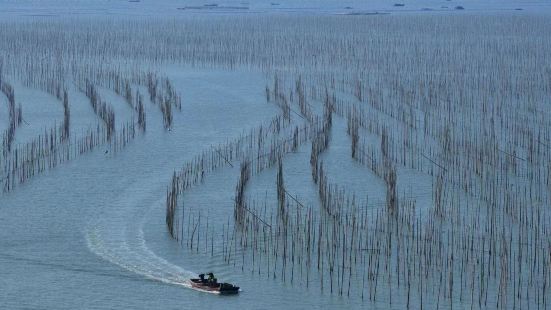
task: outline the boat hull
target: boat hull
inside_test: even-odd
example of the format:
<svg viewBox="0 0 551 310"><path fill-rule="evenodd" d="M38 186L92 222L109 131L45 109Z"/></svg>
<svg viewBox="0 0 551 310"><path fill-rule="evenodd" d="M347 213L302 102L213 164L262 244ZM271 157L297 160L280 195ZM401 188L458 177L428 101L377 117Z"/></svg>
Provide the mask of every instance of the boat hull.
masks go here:
<svg viewBox="0 0 551 310"><path fill-rule="evenodd" d="M224 295L238 294L239 290L239 287L233 285L228 283L221 283L211 284L204 282L199 279L190 279L191 286L197 290Z"/></svg>

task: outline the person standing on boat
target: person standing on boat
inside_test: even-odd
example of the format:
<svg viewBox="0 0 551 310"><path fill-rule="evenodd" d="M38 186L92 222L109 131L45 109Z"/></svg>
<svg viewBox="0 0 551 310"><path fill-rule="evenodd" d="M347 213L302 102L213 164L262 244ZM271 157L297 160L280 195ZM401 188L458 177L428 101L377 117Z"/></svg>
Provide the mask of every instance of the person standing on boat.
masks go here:
<svg viewBox="0 0 551 310"><path fill-rule="evenodd" d="M212 272L207 274L208 276L208 281L209 283L213 283L214 279L214 275Z"/></svg>

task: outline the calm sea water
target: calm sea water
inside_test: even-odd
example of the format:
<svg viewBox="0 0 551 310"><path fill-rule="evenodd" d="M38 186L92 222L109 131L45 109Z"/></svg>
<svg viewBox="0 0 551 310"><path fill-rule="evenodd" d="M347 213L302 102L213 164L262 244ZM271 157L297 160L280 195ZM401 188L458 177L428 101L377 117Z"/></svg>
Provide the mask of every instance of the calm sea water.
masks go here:
<svg viewBox="0 0 551 310"><path fill-rule="evenodd" d="M175 129L168 133L162 129L158 107L148 106L148 132L118 154L105 153L102 149L65 164L38 177L0 198L0 302L2 309L188 309L202 307L209 309L265 309L284 308L293 309L335 307L339 308L362 307L346 298L320 293L319 289L300 289L300 283L291 284L234 266L224 264L220 258L191 253L169 237L166 230L163 199L173 171L200 151L214 144L223 142L263 122L278 112L275 107L266 103L262 96L263 79L260 75L217 72L195 72L182 74L174 72L175 84L194 91L184 92L184 110L175 117ZM233 282L243 288L239 296L221 296L199 292L182 285L189 276L212 270L221 281ZM232 211L231 201L213 209L212 203L232 198L235 179L232 171L212 178L211 184L230 189L225 191L213 191L201 200L212 210L213 218L224 219L212 225L222 225ZM209 91L209 84L224 79L225 88L215 93ZM235 113L244 109L250 113Z"/></svg>

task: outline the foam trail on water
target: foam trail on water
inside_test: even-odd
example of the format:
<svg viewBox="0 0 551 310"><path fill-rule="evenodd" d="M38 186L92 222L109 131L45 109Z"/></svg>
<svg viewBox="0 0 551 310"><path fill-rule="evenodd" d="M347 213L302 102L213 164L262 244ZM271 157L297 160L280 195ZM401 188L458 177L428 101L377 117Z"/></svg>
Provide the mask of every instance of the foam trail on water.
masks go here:
<svg viewBox="0 0 551 310"><path fill-rule="evenodd" d="M160 257L148 248L145 241L143 229L146 214L149 208L162 205L162 200L157 201L153 204L144 204L144 193L126 192L120 194L122 198L114 203L102 214L88 224L85 233L88 248L94 253L106 260L127 270L153 280L169 284L178 285L191 288L189 281L195 274Z"/></svg>

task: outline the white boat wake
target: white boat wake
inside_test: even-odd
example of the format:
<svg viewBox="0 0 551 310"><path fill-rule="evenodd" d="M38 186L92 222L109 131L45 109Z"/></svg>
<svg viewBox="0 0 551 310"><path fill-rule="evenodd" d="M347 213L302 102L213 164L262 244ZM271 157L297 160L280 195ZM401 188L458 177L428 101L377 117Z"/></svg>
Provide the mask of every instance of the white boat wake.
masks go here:
<svg viewBox="0 0 551 310"><path fill-rule="evenodd" d="M127 270L152 280L158 281L169 284L192 288L189 279L197 275L192 272L184 269L158 256L146 246L143 229L145 221L145 215L150 207L162 205L162 200L149 205L144 203L144 193L127 192L120 195L121 199L113 204L102 215L88 223L85 233L88 248L94 253L106 260Z"/></svg>

